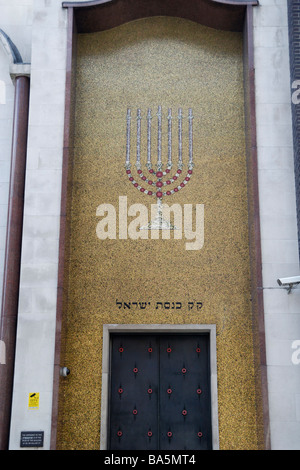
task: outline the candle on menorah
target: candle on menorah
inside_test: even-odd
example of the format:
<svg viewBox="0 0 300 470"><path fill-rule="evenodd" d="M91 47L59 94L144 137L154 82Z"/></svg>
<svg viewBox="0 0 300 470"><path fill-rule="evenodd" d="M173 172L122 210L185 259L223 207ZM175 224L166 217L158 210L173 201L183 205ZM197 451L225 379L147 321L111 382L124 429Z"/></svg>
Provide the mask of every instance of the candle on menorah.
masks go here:
<svg viewBox="0 0 300 470"><path fill-rule="evenodd" d="M160 105L158 108L157 118L158 116L158 136L157 140L158 144L157 155L157 169L159 172L162 168L162 160L161 156L162 144L162 110Z"/></svg>
<svg viewBox="0 0 300 470"><path fill-rule="evenodd" d="M164 165L162 159L162 109L159 105L157 115L157 158L156 171L152 166L151 143L152 118L151 109L148 109L147 118L147 163L145 165L150 175L145 175L142 169L141 156L141 123L142 117L140 108L137 111L137 150L136 160L137 178L134 177L131 170L130 157L131 110L128 107L127 114L127 128L126 161L125 166L127 175L130 181L136 189L145 194L157 198L157 216L145 227L139 229L176 229L173 225L163 219L162 214L162 198L173 195L185 187L189 182L193 172L193 128L192 124L193 118L191 107L188 111L188 124L189 128L188 139L188 153L189 157L188 161L186 174L182 175L183 171L183 157L182 126L183 116L181 107L178 110L178 160L176 173L170 177L170 173L173 165L172 158L172 110L168 108L168 151L167 162L164 170ZM146 185L151 186L148 190Z"/></svg>
<svg viewBox="0 0 300 470"><path fill-rule="evenodd" d="M151 114L151 110L149 107L147 117L147 168L151 168L151 122L152 118Z"/></svg>
<svg viewBox="0 0 300 470"><path fill-rule="evenodd" d="M130 131L131 111L129 108L127 111L127 136L126 153L126 165L130 165Z"/></svg>
<svg viewBox="0 0 300 470"><path fill-rule="evenodd" d="M169 107L168 112L168 118L167 116L168 122L168 167L169 169L172 165L172 111Z"/></svg>
<svg viewBox="0 0 300 470"><path fill-rule="evenodd" d="M183 109L179 108L178 113L178 166L180 167L182 164L182 110Z"/></svg>
<svg viewBox="0 0 300 470"><path fill-rule="evenodd" d="M192 123L193 119L192 110L193 109L189 108L189 113L188 117L189 123L189 164L192 165L193 165L193 121Z"/></svg>
<svg viewBox="0 0 300 470"><path fill-rule="evenodd" d="M141 111L139 108L137 111L137 147L136 162L136 166L138 170L140 167L140 162L141 154L140 156L141 142Z"/></svg>

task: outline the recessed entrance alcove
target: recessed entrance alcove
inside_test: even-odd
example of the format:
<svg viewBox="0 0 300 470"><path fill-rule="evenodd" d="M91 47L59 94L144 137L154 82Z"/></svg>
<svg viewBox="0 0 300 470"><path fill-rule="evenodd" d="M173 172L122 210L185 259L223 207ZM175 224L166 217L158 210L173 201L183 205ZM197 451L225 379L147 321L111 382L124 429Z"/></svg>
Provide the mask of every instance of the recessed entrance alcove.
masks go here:
<svg viewBox="0 0 300 470"><path fill-rule="evenodd" d="M55 390L56 422L53 427L53 439L59 449L98 449L104 441L100 430L108 436L113 388L117 382L109 364L117 361L112 353L113 327L107 337L107 325L115 325L125 335L149 335L157 344L170 338L176 335L188 326L188 333L195 342L209 331L215 332L213 356L216 370L211 383L210 355L206 357L205 369L214 397L209 429L219 430L209 441L210 448L231 449L260 449L265 447L264 394L262 379L263 354L259 342L259 328L261 316L261 298L257 293L260 272L255 220L256 201L254 140L250 38L252 2L227 2L199 1L188 13L180 0L162 8L157 1L140 3L139 14L136 2L88 2L85 7L68 3L70 27L67 82L69 89L66 102L65 163L61 242L61 294L58 299L57 361L70 367L71 373L67 379L59 379ZM167 203L191 211L193 238L183 229L187 212L182 211L183 222L181 235L147 237L138 231L138 206L149 210L156 201L149 193L149 174L140 182L135 162L138 146L145 175L147 149L150 144L153 160L157 160L158 118L162 117L161 138L162 159L165 164L168 154L168 115L172 109L173 173L179 177L188 170L190 108L193 116L193 166L182 189L171 193ZM138 187L134 187L125 166L128 147L128 109L131 110L131 174ZM183 112L182 132L183 170L178 172L178 111ZM125 365L140 371L138 363L143 344L139 342L137 358L132 352ZM187 250L197 231L197 210L200 206L202 215L198 225L203 241ZM147 112L151 109L152 139L147 141ZM110 236L98 237L102 222ZM137 127L141 123L140 145L138 145ZM107 437L105 447L115 440ZM181 371L187 368L177 360ZM209 337L204 347L209 350ZM184 338L184 351L189 348Z"/></svg>

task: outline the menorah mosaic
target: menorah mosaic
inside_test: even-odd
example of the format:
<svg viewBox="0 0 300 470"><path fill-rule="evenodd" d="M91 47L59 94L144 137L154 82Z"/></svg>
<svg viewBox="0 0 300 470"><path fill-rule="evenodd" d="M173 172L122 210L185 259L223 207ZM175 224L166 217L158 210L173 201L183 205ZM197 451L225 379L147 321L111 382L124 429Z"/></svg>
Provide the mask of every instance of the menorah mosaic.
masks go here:
<svg viewBox="0 0 300 470"><path fill-rule="evenodd" d="M162 148L162 107L158 106L157 115L157 157L156 166L153 165L152 156L152 110L149 108L146 115L147 127L147 160L144 166L150 175L146 176L143 167L141 156L141 129L142 115L140 107L137 109L136 116L136 162L135 162L137 177L133 176L130 159L131 157L131 125L132 117L130 108L127 109L126 146L126 159L125 168L129 180L137 190L146 195L157 198L157 214L154 220L150 222L147 226L140 227L141 230L146 229L176 229L176 227L168 221L164 220L162 213L162 201L164 197L168 197L177 193L186 186L192 177L194 165L193 158L193 115L191 107L188 110L188 155L187 172L183 171L184 164L183 161L183 115L182 108L178 108L177 121L178 145L178 158L176 166L176 171L172 176L173 160L173 145L172 140L173 122L172 109L168 108L167 121L167 158L165 163L163 163Z"/></svg>

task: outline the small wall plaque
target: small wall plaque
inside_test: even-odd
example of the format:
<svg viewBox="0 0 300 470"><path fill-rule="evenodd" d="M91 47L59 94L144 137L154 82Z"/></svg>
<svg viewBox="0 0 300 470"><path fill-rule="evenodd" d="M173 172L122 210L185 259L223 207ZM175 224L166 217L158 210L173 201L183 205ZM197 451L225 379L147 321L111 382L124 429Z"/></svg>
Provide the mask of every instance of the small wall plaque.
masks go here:
<svg viewBox="0 0 300 470"><path fill-rule="evenodd" d="M31 393L29 394L28 403L28 408L31 409L39 409L39 393Z"/></svg>
<svg viewBox="0 0 300 470"><path fill-rule="evenodd" d="M44 431L21 431L20 447L43 447L44 443Z"/></svg>

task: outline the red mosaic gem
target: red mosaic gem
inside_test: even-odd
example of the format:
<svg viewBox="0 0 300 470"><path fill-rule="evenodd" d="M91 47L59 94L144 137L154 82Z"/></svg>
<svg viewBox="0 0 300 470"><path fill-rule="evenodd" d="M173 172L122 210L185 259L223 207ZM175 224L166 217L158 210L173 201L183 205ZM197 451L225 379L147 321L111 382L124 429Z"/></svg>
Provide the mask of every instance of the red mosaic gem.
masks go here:
<svg viewBox="0 0 300 470"><path fill-rule="evenodd" d="M163 172L159 171L156 173L157 178L158 177L159 178L163 177Z"/></svg>
<svg viewBox="0 0 300 470"><path fill-rule="evenodd" d="M161 191L158 191L156 194L157 198L161 198L163 195Z"/></svg>

